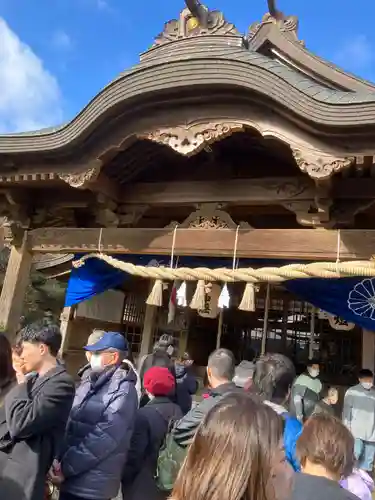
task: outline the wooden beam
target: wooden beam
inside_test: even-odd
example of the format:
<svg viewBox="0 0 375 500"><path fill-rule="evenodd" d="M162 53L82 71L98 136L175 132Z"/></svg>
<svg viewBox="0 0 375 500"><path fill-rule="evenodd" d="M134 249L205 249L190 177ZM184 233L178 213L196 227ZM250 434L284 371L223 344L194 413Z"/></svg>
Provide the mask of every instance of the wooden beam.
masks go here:
<svg viewBox="0 0 375 500"><path fill-rule="evenodd" d="M212 181L194 181L155 183L137 183L124 186L119 199L123 200L127 204L145 204L164 205L173 204L226 202L227 203L243 204L269 203L273 201L277 203L290 200L297 201L314 200L317 194L317 190L313 182L309 179L294 177L279 178L243 179ZM346 178L335 180L332 186L332 199L373 199L375 195L375 178ZM114 200L113 190L110 191Z"/></svg>
<svg viewBox="0 0 375 500"><path fill-rule="evenodd" d="M209 203L220 202L242 204L264 202L279 202L285 200L313 200L315 195L315 185L310 179L291 177L289 178L245 179L210 181L168 182L164 183L142 183L130 184L122 189L121 198L127 204L145 204L152 205Z"/></svg>
<svg viewBox="0 0 375 500"><path fill-rule="evenodd" d="M102 251L111 254L133 254L166 255L171 254L174 233L173 229L107 228L101 229L65 228L47 228L30 231L28 241L30 249L39 252L98 252L99 244ZM237 256L243 258L266 258L304 260L326 260L335 261L337 257L337 231L320 229L246 229L238 231ZM233 257L236 231L228 229L176 229L174 255L210 256ZM340 260L356 259L365 260L371 258L375 250L375 230L340 230Z"/></svg>
<svg viewBox="0 0 375 500"><path fill-rule="evenodd" d="M32 261L32 255L27 247L27 241L25 237L21 247L17 247L13 246L10 255L0 298L0 324L11 342L14 338L18 329L23 306L26 289L30 279L30 273Z"/></svg>

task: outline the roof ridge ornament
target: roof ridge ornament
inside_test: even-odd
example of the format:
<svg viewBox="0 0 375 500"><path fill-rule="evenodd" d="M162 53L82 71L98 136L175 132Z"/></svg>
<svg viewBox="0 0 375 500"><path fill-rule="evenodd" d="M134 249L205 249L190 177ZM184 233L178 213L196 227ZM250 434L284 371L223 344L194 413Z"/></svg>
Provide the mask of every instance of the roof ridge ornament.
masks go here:
<svg viewBox="0 0 375 500"><path fill-rule="evenodd" d="M185 0L186 6L181 13L178 20L174 19L166 23L163 32L156 37L153 46L158 46L181 39L209 35L218 35L241 36L241 34L232 23L227 22L222 12L214 10L210 10L198 0Z"/></svg>
<svg viewBox="0 0 375 500"><path fill-rule="evenodd" d="M199 25L205 28L207 28L208 27L209 9L198 0L185 0L186 7L187 7L194 18L198 21Z"/></svg>
<svg viewBox="0 0 375 500"><path fill-rule="evenodd" d="M276 0L267 0L268 8L268 12L265 14L260 22L255 22L250 25L248 33L248 41L255 37L258 32L263 25L270 24L276 25L278 29L294 41L304 45L304 41L300 40L298 36L299 21L297 16L292 15L288 16L281 11L277 9L276 4Z"/></svg>

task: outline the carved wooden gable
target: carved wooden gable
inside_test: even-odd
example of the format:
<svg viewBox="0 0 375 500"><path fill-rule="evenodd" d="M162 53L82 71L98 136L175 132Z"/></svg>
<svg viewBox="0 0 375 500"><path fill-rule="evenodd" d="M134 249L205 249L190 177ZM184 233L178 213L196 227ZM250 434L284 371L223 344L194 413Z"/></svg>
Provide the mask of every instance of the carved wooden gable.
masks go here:
<svg viewBox="0 0 375 500"><path fill-rule="evenodd" d="M181 13L179 19L172 20L165 24L164 31L155 38L154 46L156 46L175 41L180 39L197 36L212 35L226 35L239 36L241 35L234 25L232 23L228 23L220 11L207 11L207 25L204 26L199 23L198 19L193 16L189 9L184 9Z"/></svg>

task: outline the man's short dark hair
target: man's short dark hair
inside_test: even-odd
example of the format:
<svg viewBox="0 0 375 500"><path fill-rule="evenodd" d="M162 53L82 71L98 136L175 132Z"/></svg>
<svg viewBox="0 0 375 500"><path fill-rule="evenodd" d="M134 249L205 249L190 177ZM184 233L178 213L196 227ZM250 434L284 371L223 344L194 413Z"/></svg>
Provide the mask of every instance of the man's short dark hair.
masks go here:
<svg viewBox="0 0 375 500"><path fill-rule="evenodd" d="M215 350L209 357L208 362L208 367L214 377L223 380L232 381L235 374L235 360L234 356L232 352L223 348Z"/></svg>
<svg viewBox="0 0 375 500"><path fill-rule="evenodd" d="M354 464L354 438L350 432L341 421L330 415L322 414L313 415L305 424L303 431L297 442L296 451L297 456L303 467L308 459L311 463L323 466L326 470L340 477L346 477L351 474Z"/></svg>
<svg viewBox="0 0 375 500"><path fill-rule="evenodd" d="M359 371L358 378L360 379L369 378L373 378L374 376L373 372L369 369L362 369Z"/></svg>
<svg viewBox="0 0 375 500"><path fill-rule="evenodd" d="M44 322L40 323L35 323L25 326L20 332L20 336L21 342L27 342L35 344L45 344L49 349L50 354L56 358L62 343L62 338L60 330L58 326L53 324L47 324Z"/></svg>
<svg viewBox="0 0 375 500"><path fill-rule="evenodd" d="M311 358L313 359L309 359L306 365L307 367L311 367L315 365L319 365L320 363L319 359L315 358Z"/></svg>
<svg viewBox="0 0 375 500"><path fill-rule="evenodd" d="M267 353L259 358L255 365L252 388L258 395L267 400L277 403L284 403L287 397L296 375L295 368L291 360L282 354L274 353Z"/></svg>

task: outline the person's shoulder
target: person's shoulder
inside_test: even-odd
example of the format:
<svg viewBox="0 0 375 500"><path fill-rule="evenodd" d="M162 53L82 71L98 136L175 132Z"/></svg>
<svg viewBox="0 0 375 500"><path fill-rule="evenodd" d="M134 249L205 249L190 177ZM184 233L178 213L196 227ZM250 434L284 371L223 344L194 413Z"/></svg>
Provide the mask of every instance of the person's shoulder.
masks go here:
<svg viewBox="0 0 375 500"><path fill-rule="evenodd" d="M320 477L302 473L296 473L294 477L292 500L312 500L320 497L325 499L326 498L330 500L359 500L356 496L343 488L336 482L323 477Z"/></svg>
<svg viewBox="0 0 375 500"><path fill-rule="evenodd" d="M63 365L58 365L57 367L52 370L48 373L47 374L45 382L48 384L62 384L74 387L75 389L75 383L73 378L67 371ZM36 377L35 381L37 382L38 380Z"/></svg>

